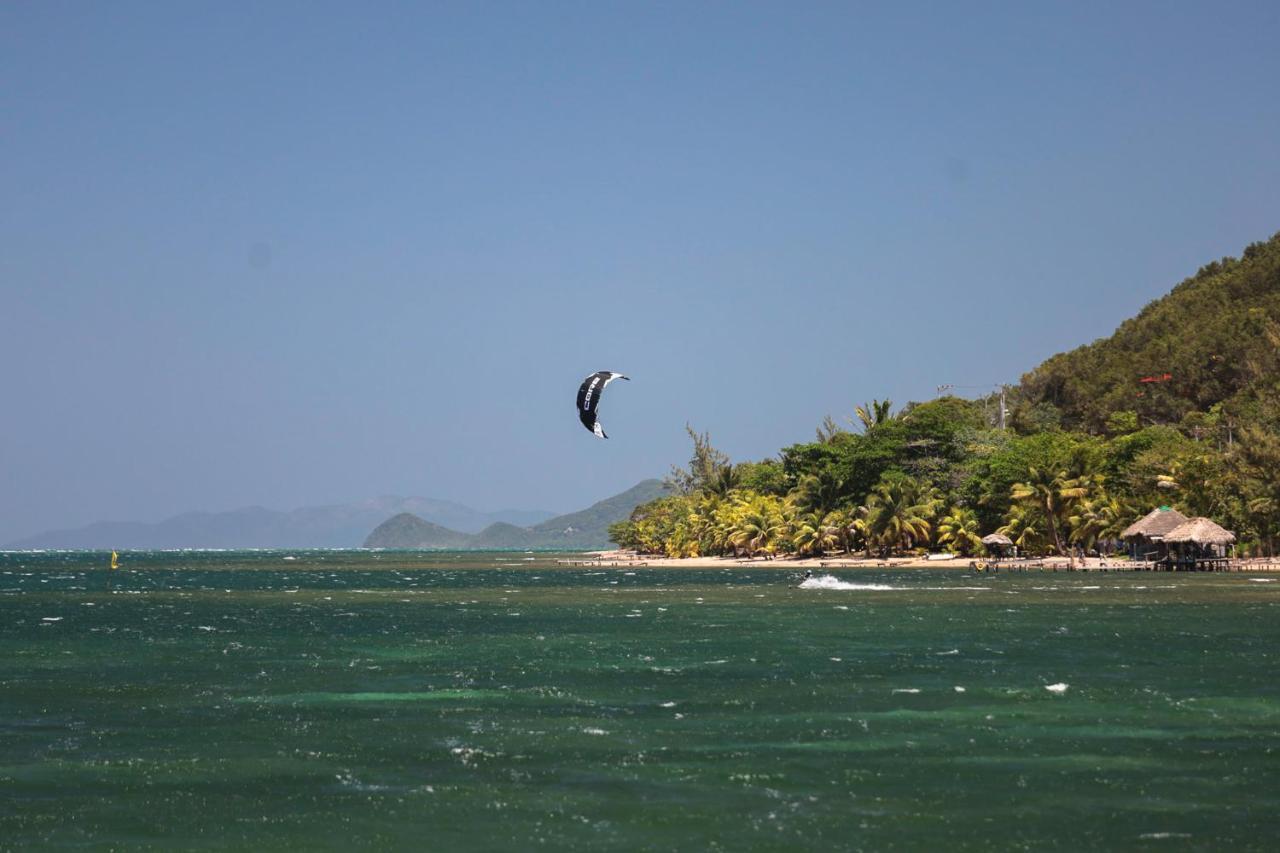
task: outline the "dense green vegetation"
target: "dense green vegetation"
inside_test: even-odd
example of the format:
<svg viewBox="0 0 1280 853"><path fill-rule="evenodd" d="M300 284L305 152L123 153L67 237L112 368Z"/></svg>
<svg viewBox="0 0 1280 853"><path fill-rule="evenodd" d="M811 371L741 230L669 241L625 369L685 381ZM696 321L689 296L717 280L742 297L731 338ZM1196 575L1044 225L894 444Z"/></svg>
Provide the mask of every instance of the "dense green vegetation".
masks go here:
<svg viewBox="0 0 1280 853"><path fill-rule="evenodd" d="M801 554L858 550L880 554L942 548L965 555L980 552L982 535L1006 533L1024 552L1068 554L1111 544L1125 527L1157 505L1173 505L1189 516L1206 515L1235 532L1243 551L1273 554L1280 539L1280 240L1248 246L1241 258L1214 262L1121 326L1113 336L1045 361L1008 394L1006 428L1000 429L999 396L972 401L948 396L894 410L887 400L856 408L848 430L829 417L817 429L817 440L784 448L775 459L735 464L712 446L709 436L691 431L695 448L689 467L675 469L668 481L675 494L638 507L629 520L610 527L611 538L624 547L675 556Z"/></svg>
<svg viewBox="0 0 1280 853"><path fill-rule="evenodd" d="M1176 286L1168 295L1146 306L1137 316L1124 322L1111 337L1051 358L1023 377L1015 416L1025 420L1058 418L1063 427L1098 433L1111 431L1116 413L1132 413L1140 426L1168 424L1206 430L1236 422L1266 420L1275 394L1280 351L1280 233L1267 242L1250 245L1239 259L1225 258L1202 267L1196 275ZM1159 378L1163 381L1141 383L1143 377Z"/></svg>

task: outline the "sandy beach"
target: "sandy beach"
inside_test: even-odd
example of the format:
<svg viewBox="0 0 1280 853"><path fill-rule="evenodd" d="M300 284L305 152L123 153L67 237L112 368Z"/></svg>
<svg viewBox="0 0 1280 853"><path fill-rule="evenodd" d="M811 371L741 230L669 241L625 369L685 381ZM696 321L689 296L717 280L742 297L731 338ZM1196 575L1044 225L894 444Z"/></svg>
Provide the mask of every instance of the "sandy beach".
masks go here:
<svg viewBox="0 0 1280 853"><path fill-rule="evenodd" d="M721 556L710 556L679 558L639 554L630 551L610 550L583 554L582 562L605 565L641 565L653 567L700 568L725 568L743 565L787 570L829 568L851 569L856 568L879 569L932 568L970 569L972 564L989 564L990 559L942 555L932 555L932 559L917 556L884 558L871 558L850 554L809 557L780 556L768 559ZM999 566L1018 567L1033 566L1069 570L1069 562L1065 557L1002 560ZM1133 568L1128 561L1091 557L1086 559L1076 558L1075 565L1076 570L1091 570L1109 568Z"/></svg>
<svg viewBox="0 0 1280 853"><path fill-rule="evenodd" d="M849 569L937 569L1015 571L1077 571L1100 572L1145 570L1145 566L1127 559L1094 557L1076 558L1073 566L1065 557L1032 557L994 561L985 557L967 557L933 554L931 559L917 556L885 558L868 558L850 554L802 558L791 556L781 556L769 559L708 556L688 558L672 558L659 555L647 555L621 550L585 552L580 559L560 560L563 565L587 565L608 567L727 568L746 566L784 570ZM1280 571L1280 562L1273 558L1233 559L1226 570L1233 571L1266 572Z"/></svg>

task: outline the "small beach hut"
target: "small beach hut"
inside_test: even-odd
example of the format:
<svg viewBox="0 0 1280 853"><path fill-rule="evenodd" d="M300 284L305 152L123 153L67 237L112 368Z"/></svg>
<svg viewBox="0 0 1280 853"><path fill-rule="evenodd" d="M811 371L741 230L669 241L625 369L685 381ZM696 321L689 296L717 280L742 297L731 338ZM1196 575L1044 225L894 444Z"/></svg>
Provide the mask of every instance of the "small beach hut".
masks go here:
<svg viewBox="0 0 1280 853"><path fill-rule="evenodd" d="M994 533L986 536L981 539L982 544L987 547L989 553L998 556L1007 556L1012 553L1013 543L1009 537L1003 534L998 533Z"/></svg>
<svg viewBox="0 0 1280 853"><path fill-rule="evenodd" d="M1237 540L1235 535L1209 519L1202 517L1196 517L1186 521L1164 535L1164 541L1175 551L1177 567L1186 569L1211 568L1226 560L1226 548Z"/></svg>
<svg viewBox="0 0 1280 853"><path fill-rule="evenodd" d="M1163 560L1169 556L1165 538L1168 533L1188 520L1186 516L1168 506L1162 506L1155 509L1123 531L1120 537L1130 544L1130 554L1133 559L1142 559Z"/></svg>

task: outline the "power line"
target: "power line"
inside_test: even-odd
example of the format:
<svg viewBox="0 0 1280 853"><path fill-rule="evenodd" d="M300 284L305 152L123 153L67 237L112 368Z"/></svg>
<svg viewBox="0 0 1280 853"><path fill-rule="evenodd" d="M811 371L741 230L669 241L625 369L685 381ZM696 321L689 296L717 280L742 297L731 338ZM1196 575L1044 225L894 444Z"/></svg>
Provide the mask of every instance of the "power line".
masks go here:
<svg viewBox="0 0 1280 853"><path fill-rule="evenodd" d="M960 385L953 383L944 383L936 387L938 397L954 389L969 390L973 389L986 390L993 392L998 389L1000 399L999 418L999 428L1002 430L1006 429L1006 417L1008 413L1006 402L1007 383L993 383L986 385Z"/></svg>

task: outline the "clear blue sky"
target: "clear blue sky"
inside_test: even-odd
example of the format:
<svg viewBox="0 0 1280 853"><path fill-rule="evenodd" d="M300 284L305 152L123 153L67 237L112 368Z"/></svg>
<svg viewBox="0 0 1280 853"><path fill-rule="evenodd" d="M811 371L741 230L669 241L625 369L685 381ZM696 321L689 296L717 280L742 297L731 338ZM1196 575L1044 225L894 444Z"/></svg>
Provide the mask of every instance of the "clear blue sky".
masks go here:
<svg viewBox="0 0 1280 853"><path fill-rule="evenodd" d="M868 398L929 399L937 385L1010 382L1048 355L1095 339L1206 262L1280 231L1280 3L1248 3L228 3L4 3L0 21L0 542L55 526L259 504L280 509L392 493L452 498L482 508L576 509L687 458L686 420L739 459L768 456ZM611 441L596 440L575 421L572 398L581 377L600 368L627 372L635 381L610 387L601 411Z"/></svg>

